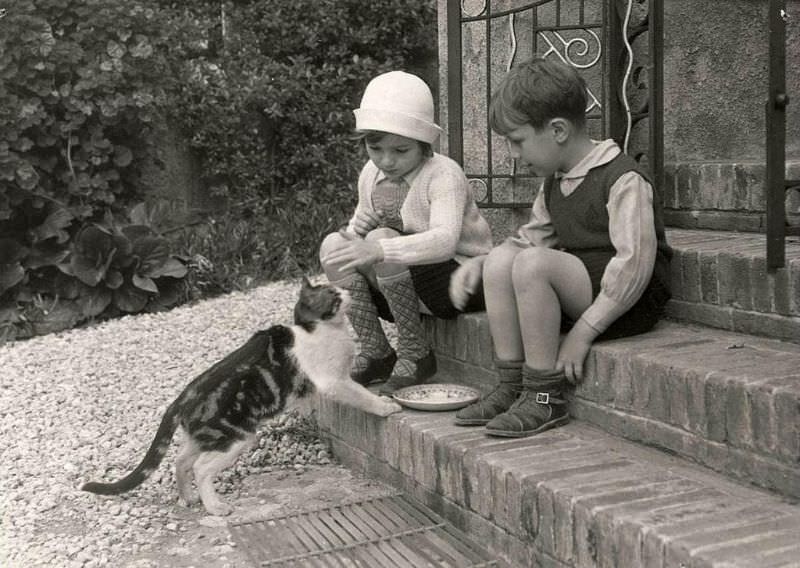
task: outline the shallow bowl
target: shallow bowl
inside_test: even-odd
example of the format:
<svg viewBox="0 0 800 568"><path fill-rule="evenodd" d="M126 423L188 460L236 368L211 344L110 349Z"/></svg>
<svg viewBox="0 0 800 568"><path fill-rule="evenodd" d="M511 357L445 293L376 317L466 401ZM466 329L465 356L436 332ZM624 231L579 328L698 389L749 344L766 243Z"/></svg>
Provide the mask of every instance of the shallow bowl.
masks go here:
<svg viewBox="0 0 800 568"><path fill-rule="evenodd" d="M395 391L392 396L401 405L418 410L441 411L458 409L466 406L477 400L480 395L479 391L473 388L457 384L435 383L407 387Z"/></svg>

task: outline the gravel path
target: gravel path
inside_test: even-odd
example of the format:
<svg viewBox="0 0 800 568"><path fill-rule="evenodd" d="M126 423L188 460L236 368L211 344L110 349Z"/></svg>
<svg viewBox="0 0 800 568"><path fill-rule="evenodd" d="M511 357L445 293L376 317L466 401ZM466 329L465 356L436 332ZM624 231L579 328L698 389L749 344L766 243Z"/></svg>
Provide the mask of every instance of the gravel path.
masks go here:
<svg viewBox="0 0 800 568"><path fill-rule="evenodd" d="M142 457L167 406L187 382L246 340L254 331L274 323L289 323L298 288L296 282L279 282L242 293L236 293L162 313L127 317L90 327L0 346L0 433L4 442L0 450L0 565L14 568L92 566L245 566L242 555L229 540L222 519L205 516L201 509L178 507L172 467L176 443L156 473L141 487L121 497L101 497L77 490L88 479L115 479L128 471ZM382 494L388 490L331 464L326 446L313 435L313 422L293 415L271 422L262 429L259 448L236 464L217 485L238 511L259 514L299 505L287 497L294 487L299 499L324 501Z"/></svg>

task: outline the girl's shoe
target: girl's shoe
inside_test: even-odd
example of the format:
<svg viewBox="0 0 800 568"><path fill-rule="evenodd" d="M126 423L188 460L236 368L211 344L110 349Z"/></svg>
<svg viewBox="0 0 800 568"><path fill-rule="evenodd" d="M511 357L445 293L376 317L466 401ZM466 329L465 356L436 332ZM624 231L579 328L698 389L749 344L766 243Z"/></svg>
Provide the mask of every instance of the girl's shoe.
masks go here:
<svg viewBox="0 0 800 568"><path fill-rule="evenodd" d="M420 384L425 382L437 372L437 364L433 351L429 351L428 354L421 358L410 362L415 366L415 372L409 376L405 375L393 374L389 377L388 381L381 386L379 390L380 395L389 396L398 389Z"/></svg>
<svg viewBox="0 0 800 568"><path fill-rule="evenodd" d="M377 358L370 358L358 353L356 358L361 360L358 368L361 370L351 372L351 379L356 382L364 386L376 382L385 381L391 374L397 360L397 353L392 349L387 355ZM362 364L365 359L367 364Z"/></svg>

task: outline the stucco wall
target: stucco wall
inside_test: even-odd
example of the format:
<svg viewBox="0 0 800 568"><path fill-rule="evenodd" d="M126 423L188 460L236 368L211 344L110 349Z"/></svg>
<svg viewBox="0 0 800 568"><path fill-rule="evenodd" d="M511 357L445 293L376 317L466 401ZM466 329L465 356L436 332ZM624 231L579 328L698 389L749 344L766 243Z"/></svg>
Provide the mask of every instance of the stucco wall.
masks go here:
<svg viewBox="0 0 800 568"><path fill-rule="evenodd" d="M765 106L767 87L768 47L767 0L665 0L664 108L665 158L668 162L726 161L740 162L765 160ZM790 0L786 3L791 16L787 28L787 90L794 99L787 109L787 154L800 158L800 72L800 0Z"/></svg>

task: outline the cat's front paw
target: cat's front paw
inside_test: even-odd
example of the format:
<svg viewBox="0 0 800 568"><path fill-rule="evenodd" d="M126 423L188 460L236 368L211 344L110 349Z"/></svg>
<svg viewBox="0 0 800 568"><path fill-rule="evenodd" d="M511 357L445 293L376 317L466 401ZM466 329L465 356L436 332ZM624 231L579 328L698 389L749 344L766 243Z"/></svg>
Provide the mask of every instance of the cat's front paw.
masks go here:
<svg viewBox="0 0 800 568"><path fill-rule="evenodd" d="M402 411L402 406L391 400L380 397L385 400L381 400L381 404L376 412L377 416L386 417L390 415Z"/></svg>
<svg viewBox="0 0 800 568"><path fill-rule="evenodd" d="M221 501L217 501L219 502L204 504L205 509L210 515L217 516L228 516L233 512L234 508L231 506Z"/></svg>
<svg viewBox="0 0 800 568"><path fill-rule="evenodd" d="M178 502L181 506L186 506L184 507L190 508L200 502L199 496L192 494L186 494L179 497Z"/></svg>

